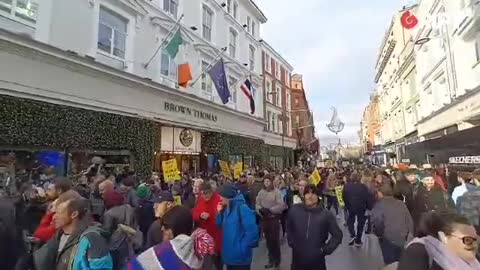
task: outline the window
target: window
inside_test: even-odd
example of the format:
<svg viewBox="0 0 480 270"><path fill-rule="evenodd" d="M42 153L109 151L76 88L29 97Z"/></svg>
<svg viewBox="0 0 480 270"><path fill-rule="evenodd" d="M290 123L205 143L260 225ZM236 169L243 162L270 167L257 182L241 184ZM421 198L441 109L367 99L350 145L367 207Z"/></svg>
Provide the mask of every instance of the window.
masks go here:
<svg viewBox="0 0 480 270"><path fill-rule="evenodd" d="M276 86L276 105L282 107L282 90L281 86L277 81Z"/></svg>
<svg viewBox="0 0 480 270"><path fill-rule="evenodd" d="M213 13L208 7L204 6L203 7L202 29L202 35L206 40L211 41L212 37L212 23Z"/></svg>
<svg viewBox="0 0 480 270"><path fill-rule="evenodd" d="M235 30L231 29L230 28L229 39L229 55L233 58L237 57L236 56L236 52L237 38L237 33Z"/></svg>
<svg viewBox="0 0 480 270"><path fill-rule="evenodd" d="M264 67L266 71L270 72L271 70L271 59L269 55L265 53L265 64L264 62L265 67Z"/></svg>
<svg viewBox="0 0 480 270"><path fill-rule="evenodd" d="M178 5L178 0L164 0L163 3L163 9L167 12L169 13L176 18L177 17Z"/></svg>
<svg viewBox="0 0 480 270"><path fill-rule="evenodd" d="M272 102L272 83L270 79L266 79L266 97L267 101Z"/></svg>
<svg viewBox="0 0 480 270"><path fill-rule="evenodd" d="M290 87L290 76L291 76L289 72L287 71L285 71L285 79L287 87Z"/></svg>
<svg viewBox="0 0 480 270"><path fill-rule="evenodd" d="M281 115L279 115L278 118L278 132L281 134L285 133L283 131L283 123Z"/></svg>
<svg viewBox="0 0 480 270"><path fill-rule="evenodd" d="M238 80L235 78L231 76L228 76L228 79L229 89L231 92L231 102L235 104L237 103L237 89L236 84Z"/></svg>
<svg viewBox="0 0 480 270"><path fill-rule="evenodd" d="M252 21L250 17L248 15L247 17L247 24L246 22L247 26L247 32L249 32L250 34L251 30L251 25Z"/></svg>
<svg viewBox="0 0 480 270"><path fill-rule="evenodd" d="M227 11L230 15L232 11L232 0L227 0L226 4L227 6Z"/></svg>
<svg viewBox="0 0 480 270"><path fill-rule="evenodd" d="M475 43L476 51L476 59L478 63L480 60L480 32L478 33L477 34Z"/></svg>
<svg viewBox="0 0 480 270"><path fill-rule="evenodd" d="M202 84L201 86L202 90L211 95L212 93L212 82L209 76L204 71L208 68L209 64L206 62L202 61L202 71L203 73L201 78Z"/></svg>
<svg viewBox="0 0 480 270"><path fill-rule="evenodd" d="M256 30L256 24L253 20L252 22L251 29L251 33L255 38Z"/></svg>
<svg viewBox="0 0 480 270"><path fill-rule="evenodd" d="M281 79L281 71L279 62L275 62L275 75L277 79Z"/></svg>
<svg viewBox="0 0 480 270"><path fill-rule="evenodd" d="M299 105L299 99L297 98L295 98L294 102L296 107L297 106Z"/></svg>
<svg viewBox="0 0 480 270"><path fill-rule="evenodd" d="M300 118L298 114L295 116L295 126L298 128L300 124Z"/></svg>
<svg viewBox="0 0 480 270"><path fill-rule="evenodd" d="M236 20L237 19L238 9L238 3L236 2L234 2L233 7L233 16Z"/></svg>
<svg viewBox="0 0 480 270"><path fill-rule="evenodd" d="M252 72L254 70L255 64L255 47L252 45L250 45L249 48L249 68Z"/></svg>
<svg viewBox="0 0 480 270"><path fill-rule="evenodd" d="M177 76L177 66L174 60L166 53L162 52L161 57L161 64L160 71L162 75L167 77L176 78Z"/></svg>
<svg viewBox="0 0 480 270"><path fill-rule="evenodd" d="M126 45L127 29L128 20L109 10L102 7L100 8L99 21L98 40L97 47L98 49L109 54L123 59L125 56Z"/></svg>
<svg viewBox="0 0 480 270"><path fill-rule="evenodd" d="M35 23L37 19L38 13L38 0L0 0L0 10L9 13L13 17L21 19L27 21L31 23Z"/></svg>
<svg viewBox="0 0 480 270"><path fill-rule="evenodd" d="M288 136L291 136L292 135L291 124L291 115L289 114L287 115L286 124L286 131Z"/></svg>
<svg viewBox="0 0 480 270"><path fill-rule="evenodd" d="M272 131L274 132L278 131L276 129L276 114L274 113L272 113L272 120L271 118L272 126Z"/></svg>
<svg viewBox="0 0 480 270"><path fill-rule="evenodd" d="M290 90L287 90L286 95L286 110L289 111L291 110L291 95L289 91Z"/></svg>
<svg viewBox="0 0 480 270"><path fill-rule="evenodd" d="M271 131L271 120L270 122L271 116L271 112L269 111L267 111L267 130Z"/></svg>

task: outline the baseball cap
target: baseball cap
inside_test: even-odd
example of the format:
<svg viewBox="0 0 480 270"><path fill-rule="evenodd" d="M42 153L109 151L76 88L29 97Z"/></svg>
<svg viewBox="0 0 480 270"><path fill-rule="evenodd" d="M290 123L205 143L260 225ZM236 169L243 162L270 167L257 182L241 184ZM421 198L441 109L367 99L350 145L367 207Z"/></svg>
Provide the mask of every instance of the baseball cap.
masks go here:
<svg viewBox="0 0 480 270"><path fill-rule="evenodd" d="M173 196L170 192L164 191L161 192L157 195L159 196L155 196L154 203L170 202L174 202L175 201Z"/></svg>

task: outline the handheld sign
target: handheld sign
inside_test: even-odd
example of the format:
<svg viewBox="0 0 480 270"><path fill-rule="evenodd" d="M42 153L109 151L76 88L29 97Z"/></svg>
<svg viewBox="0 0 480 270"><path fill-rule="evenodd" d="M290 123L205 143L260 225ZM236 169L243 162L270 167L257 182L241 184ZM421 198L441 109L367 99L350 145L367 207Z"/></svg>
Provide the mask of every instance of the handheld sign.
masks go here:
<svg viewBox="0 0 480 270"><path fill-rule="evenodd" d="M233 179L232 176L231 171L227 162L220 160L218 160L218 162L222 172L226 178Z"/></svg>
<svg viewBox="0 0 480 270"><path fill-rule="evenodd" d="M173 182L181 179L180 176L180 172L179 172L177 167L177 163L176 159L170 159L172 160L163 161L162 163L162 167L164 175L164 178L165 182Z"/></svg>

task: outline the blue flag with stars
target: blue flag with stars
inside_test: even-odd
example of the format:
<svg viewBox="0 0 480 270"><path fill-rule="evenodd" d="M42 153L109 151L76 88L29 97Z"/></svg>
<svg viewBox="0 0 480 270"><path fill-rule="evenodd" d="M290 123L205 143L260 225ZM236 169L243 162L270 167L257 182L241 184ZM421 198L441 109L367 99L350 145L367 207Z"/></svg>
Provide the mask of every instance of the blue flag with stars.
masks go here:
<svg viewBox="0 0 480 270"><path fill-rule="evenodd" d="M223 59L220 59L208 72L212 80L223 103L224 104L228 103L229 99L231 95L228 86L225 69Z"/></svg>

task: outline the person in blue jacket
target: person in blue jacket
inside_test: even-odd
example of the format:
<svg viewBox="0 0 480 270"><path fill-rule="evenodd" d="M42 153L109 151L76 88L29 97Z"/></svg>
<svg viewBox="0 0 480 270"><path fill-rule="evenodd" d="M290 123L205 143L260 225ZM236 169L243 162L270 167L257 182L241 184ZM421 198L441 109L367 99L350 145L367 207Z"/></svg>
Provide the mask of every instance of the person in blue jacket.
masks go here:
<svg viewBox="0 0 480 270"><path fill-rule="evenodd" d="M216 222L218 226L222 228L222 243L223 249L221 254L223 263L227 266L227 270L249 270L252 262L253 250L258 244L259 236L254 213L246 203L243 195L231 183L226 183L220 188L219 193L222 199L222 203L217 206L217 213Z"/></svg>

